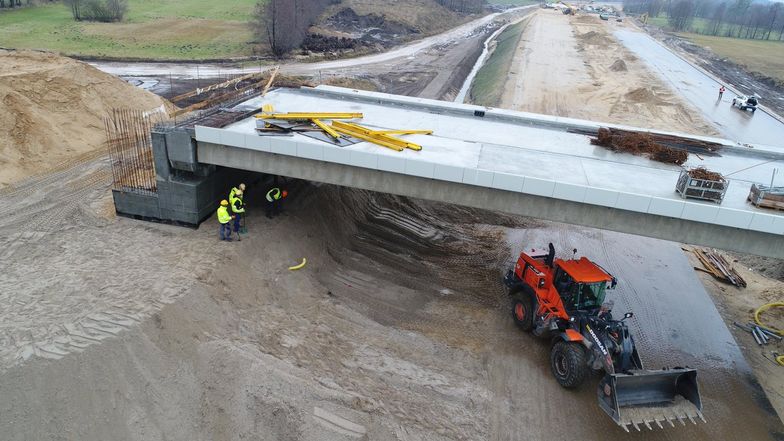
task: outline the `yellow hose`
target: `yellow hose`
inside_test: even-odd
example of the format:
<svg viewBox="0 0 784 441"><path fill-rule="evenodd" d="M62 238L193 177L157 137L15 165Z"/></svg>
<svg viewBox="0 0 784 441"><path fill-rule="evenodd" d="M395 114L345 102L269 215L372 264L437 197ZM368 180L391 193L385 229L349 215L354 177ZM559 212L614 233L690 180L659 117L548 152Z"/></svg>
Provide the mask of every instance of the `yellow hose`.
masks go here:
<svg viewBox="0 0 784 441"><path fill-rule="evenodd" d="M300 264L293 266L292 266L287 269L294 271L292 270L297 270L302 268L306 265L307 261L306 257L305 259L304 257L302 261Z"/></svg>
<svg viewBox="0 0 784 441"><path fill-rule="evenodd" d="M773 302L760 306L754 313L754 317L755 321L759 326L763 326L780 335L784 335L784 331L777 329L771 327L766 325L761 321L760 316L763 312L772 307L784 307L784 302ZM780 364L784 364L779 359L784 360L784 356L781 356L776 359Z"/></svg>
<svg viewBox="0 0 784 441"><path fill-rule="evenodd" d="M780 355L776 357L775 356L775 360L779 365L784 366L784 355Z"/></svg>

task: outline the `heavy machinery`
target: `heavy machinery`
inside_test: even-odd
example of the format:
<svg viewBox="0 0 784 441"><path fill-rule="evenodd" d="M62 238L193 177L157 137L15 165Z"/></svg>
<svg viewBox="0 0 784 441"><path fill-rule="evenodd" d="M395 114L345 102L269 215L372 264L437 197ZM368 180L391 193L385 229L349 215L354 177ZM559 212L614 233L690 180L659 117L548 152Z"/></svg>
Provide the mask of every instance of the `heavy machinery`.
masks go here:
<svg viewBox="0 0 784 441"><path fill-rule="evenodd" d="M669 423L690 421L696 424L695 417L704 420L695 369L677 367L659 370L648 370L644 368L625 320L632 318L634 313L628 312L619 320L613 319L611 302L604 303L606 291L616 287L617 280L600 266L585 257L564 260L555 258L555 250L551 242L547 251L534 249L521 253L514 268L509 270L504 280L511 298L513 320L519 327L540 337L550 339L552 344L550 360L552 372L559 384L566 388L576 388L586 379L592 370L604 370L606 374L598 385L597 396L600 407L619 425L629 432L629 427L652 429L654 424L661 428L663 423Z"/></svg>

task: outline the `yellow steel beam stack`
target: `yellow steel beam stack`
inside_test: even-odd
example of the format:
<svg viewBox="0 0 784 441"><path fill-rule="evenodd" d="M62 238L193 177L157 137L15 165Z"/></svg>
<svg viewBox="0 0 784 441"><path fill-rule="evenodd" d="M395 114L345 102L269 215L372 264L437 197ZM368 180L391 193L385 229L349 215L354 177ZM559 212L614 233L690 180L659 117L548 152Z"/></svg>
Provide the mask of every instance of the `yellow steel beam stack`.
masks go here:
<svg viewBox="0 0 784 441"><path fill-rule="evenodd" d="M333 138L338 139L343 135L355 138L398 151L402 151L406 148L417 151L422 150L422 146L405 140L392 135L404 135L419 134L428 135L432 134L433 130L374 130L355 123L345 122L338 120L363 119L363 113L337 112L303 112L273 113L271 106L264 106L263 113L256 115L256 119L271 120L304 121L309 121ZM323 120L332 120L331 125L327 125Z"/></svg>

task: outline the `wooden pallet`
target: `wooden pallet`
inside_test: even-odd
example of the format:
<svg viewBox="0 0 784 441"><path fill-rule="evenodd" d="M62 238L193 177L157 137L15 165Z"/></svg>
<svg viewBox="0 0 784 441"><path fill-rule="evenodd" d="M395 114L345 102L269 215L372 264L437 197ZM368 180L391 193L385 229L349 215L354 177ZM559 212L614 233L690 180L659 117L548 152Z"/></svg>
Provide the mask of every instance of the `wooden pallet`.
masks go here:
<svg viewBox="0 0 784 441"><path fill-rule="evenodd" d="M755 202L751 195L748 197L748 201L753 205L759 208L766 208L775 210L784 211L784 202L780 202L776 201L768 200L766 198L760 199L758 203Z"/></svg>

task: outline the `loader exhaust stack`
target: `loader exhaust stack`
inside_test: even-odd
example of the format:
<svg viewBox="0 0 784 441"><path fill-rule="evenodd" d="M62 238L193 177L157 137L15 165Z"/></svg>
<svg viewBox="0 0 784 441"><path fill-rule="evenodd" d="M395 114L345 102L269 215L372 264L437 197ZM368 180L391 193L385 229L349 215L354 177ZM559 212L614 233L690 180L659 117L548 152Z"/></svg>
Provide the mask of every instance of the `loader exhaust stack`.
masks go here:
<svg viewBox="0 0 784 441"><path fill-rule="evenodd" d="M695 424L697 418L705 422L702 412L702 404L696 379L696 369L674 368L663 370L633 370L626 374L607 374L600 383L597 392L599 405L614 421L628 432L630 426L640 431L642 426L652 430L656 426L663 428L663 423L675 426L676 422L684 426L687 420Z"/></svg>

